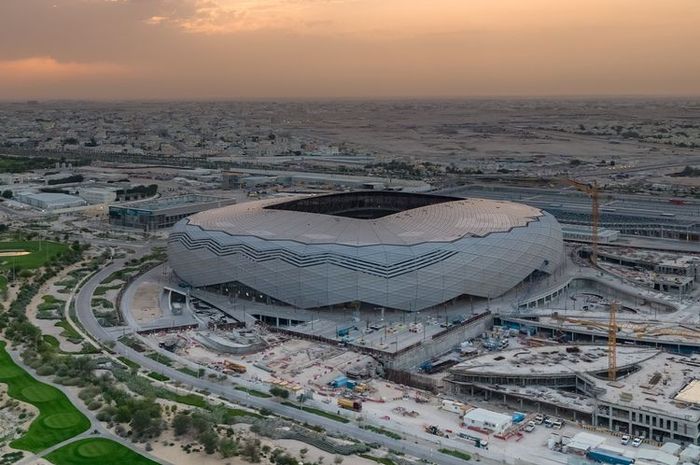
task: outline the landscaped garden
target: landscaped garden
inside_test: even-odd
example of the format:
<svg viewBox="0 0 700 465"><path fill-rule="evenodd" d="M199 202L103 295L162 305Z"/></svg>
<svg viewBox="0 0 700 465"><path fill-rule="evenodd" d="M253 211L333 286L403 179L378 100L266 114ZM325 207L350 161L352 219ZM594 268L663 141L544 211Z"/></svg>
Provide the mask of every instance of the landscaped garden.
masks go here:
<svg viewBox="0 0 700 465"><path fill-rule="evenodd" d="M83 432L89 428L90 422L68 399L61 391L32 377L23 369L14 363L5 349L5 343L0 341L0 383L8 384L8 395L13 398L33 405L39 409L39 415L31 424L26 434L11 443L12 447L33 452L38 452Z"/></svg>

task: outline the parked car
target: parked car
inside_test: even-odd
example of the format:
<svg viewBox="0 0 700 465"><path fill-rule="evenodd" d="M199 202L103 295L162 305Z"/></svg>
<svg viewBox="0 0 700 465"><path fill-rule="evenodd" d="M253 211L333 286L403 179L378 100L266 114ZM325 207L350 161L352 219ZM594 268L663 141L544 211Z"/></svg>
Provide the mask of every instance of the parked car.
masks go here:
<svg viewBox="0 0 700 465"><path fill-rule="evenodd" d="M630 441L630 436L628 435L623 435L621 438L621 444L624 445L628 445Z"/></svg>
<svg viewBox="0 0 700 465"><path fill-rule="evenodd" d="M640 447L640 446L642 443L642 438L638 437L635 437L632 442L632 446L635 447Z"/></svg>
<svg viewBox="0 0 700 465"><path fill-rule="evenodd" d="M534 420L535 424L539 425L543 423L545 418L543 414L539 413L534 417Z"/></svg>
<svg viewBox="0 0 700 465"><path fill-rule="evenodd" d="M530 420L524 428L524 431L527 432L532 432L535 428L535 422Z"/></svg>

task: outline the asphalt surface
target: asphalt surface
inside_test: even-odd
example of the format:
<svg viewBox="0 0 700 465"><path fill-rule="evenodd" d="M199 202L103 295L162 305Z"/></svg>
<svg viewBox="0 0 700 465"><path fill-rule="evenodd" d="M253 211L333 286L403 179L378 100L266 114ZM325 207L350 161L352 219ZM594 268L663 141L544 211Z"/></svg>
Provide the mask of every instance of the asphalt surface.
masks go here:
<svg viewBox="0 0 700 465"><path fill-rule="evenodd" d="M127 259L118 259L88 279L80 289L75 299L75 307L78 320L88 334L102 343L113 343L112 351L137 363L146 369L165 375L171 379L192 387L197 390L204 390L234 403L257 410L266 409L275 414L322 427L328 432L344 435L363 442L380 444L390 449L440 464L449 465L464 465L464 460L438 452L439 447L458 448L474 454L474 449L465 447L465 443L445 439L439 440L442 444L430 442L416 435L409 440L398 440L363 429L353 423L343 423L283 405L273 399L265 399L251 396L244 392L235 390L231 384L224 384L190 376L175 369L161 364L123 344L117 340L118 335L109 332L100 326L91 309L92 295L101 282L113 272L123 268ZM488 464L497 462L482 458L482 462ZM136 255L145 254L147 250L141 250Z"/></svg>

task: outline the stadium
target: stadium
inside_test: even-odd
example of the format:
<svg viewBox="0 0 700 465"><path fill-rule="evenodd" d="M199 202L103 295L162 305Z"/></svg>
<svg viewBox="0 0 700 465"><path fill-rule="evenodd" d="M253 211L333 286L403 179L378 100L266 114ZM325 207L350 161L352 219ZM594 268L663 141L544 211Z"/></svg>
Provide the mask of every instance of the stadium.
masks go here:
<svg viewBox="0 0 700 465"><path fill-rule="evenodd" d="M466 199L424 194L369 191L313 196L281 197L233 205L198 213L177 223L168 240L169 261L174 273L183 284L256 301L305 309L338 308L382 308L416 312L466 298L492 298L502 295L532 275L550 274L563 263L564 253L561 227L553 216L536 208L512 202L472 198Z"/></svg>

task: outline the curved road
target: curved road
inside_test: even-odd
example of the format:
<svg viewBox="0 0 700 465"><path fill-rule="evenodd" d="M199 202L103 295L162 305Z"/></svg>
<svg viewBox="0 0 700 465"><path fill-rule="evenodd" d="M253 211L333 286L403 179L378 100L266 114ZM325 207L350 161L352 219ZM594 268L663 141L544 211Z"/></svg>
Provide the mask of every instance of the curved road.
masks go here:
<svg viewBox="0 0 700 465"><path fill-rule="evenodd" d="M403 431L403 436L410 439L398 440L363 429L353 422L342 423L314 414L283 405L273 399L253 397L244 392L235 390L232 386L190 376L175 369L159 363L125 345L117 340L119 336L108 331L99 325L91 309L92 295L101 282L113 272L123 268L127 259L118 259L88 279L80 289L75 299L75 306L77 318L87 333L100 342L113 344L112 351L137 363L144 368L165 375L171 379L192 387L197 390L205 390L228 401L256 410L266 409L278 415L321 427L329 432L344 435L366 443L377 443L391 450L397 450L413 456L443 465L465 465L463 459L441 453L437 450L442 447L469 451L473 455L478 454L482 463L489 464L513 462L516 458L515 454L506 456L503 447L488 451L476 449L462 441L436 437L432 442L417 435L412 431ZM544 465L566 463L565 457L558 457L549 452L546 456L529 449L519 457L522 463L529 462ZM136 255L145 254L148 250L143 250Z"/></svg>

